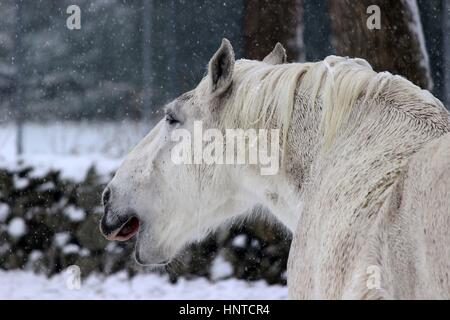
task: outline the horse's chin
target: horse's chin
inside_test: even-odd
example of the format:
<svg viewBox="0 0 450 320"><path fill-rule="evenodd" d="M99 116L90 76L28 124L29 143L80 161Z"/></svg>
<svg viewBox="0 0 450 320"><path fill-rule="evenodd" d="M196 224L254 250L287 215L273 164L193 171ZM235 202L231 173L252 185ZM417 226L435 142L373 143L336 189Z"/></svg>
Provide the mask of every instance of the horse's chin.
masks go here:
<svg viewBox="0 0 450 320"><path fill-rule="evenodd" d="M138 237L135 248L134 254L135 260L139 265L144 266L157 267L161 267L166 265L170 262L171 258L166 255L163 250L144 245L143 241Z"/></svg>

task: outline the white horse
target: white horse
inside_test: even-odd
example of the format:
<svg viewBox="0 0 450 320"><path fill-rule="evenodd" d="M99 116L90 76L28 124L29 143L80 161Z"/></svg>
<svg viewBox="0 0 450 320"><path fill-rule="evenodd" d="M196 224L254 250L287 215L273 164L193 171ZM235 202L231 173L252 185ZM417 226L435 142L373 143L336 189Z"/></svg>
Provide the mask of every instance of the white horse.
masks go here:
<svg viewBox="0 0 450 320"><path fill-rule="evenodd" d="M195 89L182 95L166 106L166 117L131 151L104 192L105 214L101 223L102 232L111 240L126 240L137 234L136 261L146 265L166 264L187 244L200 239L226 221L250 212L256 206L264 206L294 234L288 265L288 283L290 298L368 299L450 298L450 134L450 116L441 103L428 92L420 89L402 77L374 72L365 60L331 56L318 63L286 63L285 51L279 43L264 61L235 60L231 44L225 39L208 64L208 72ZM221 133L228 128L280 129L280 171L274 175L261 175L259 164L219 165L201 163L188 165L175 165L170 153L177 143L171 138L174 131L183 129L193 133L195 121L202 121L203 128L217 128Z"/></svg>

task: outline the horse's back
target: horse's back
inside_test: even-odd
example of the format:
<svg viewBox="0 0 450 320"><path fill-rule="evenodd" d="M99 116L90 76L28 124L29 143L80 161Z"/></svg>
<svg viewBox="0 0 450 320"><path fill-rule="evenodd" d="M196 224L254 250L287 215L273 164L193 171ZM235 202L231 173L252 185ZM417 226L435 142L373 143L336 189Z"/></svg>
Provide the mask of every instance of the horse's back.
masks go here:
<svg viewBox="0 0 450 320"><path fill-rule="evenodd" d="M402 174L390 190L389 195L378 212L378 218L367 237L367 245L361 252L362 259L356 266L352 281L346 287L344 298L359 299L450 299L450 136L450 132L440 138L431 141L411 157ZM377 266L380 271L381 282L379 288L371 288L367 286L367 280L371 278L367 268L372 265Z"/></svg>
<svg viewBox="0 0 450 320"><path fill-rule="evenodd" d="M401 195L398 217L391 217L396 221L391 231L391 237L409 233L406 237L410 239L409 247L414 256L410 262L409 268L403 270L403 272L410 270L409 277L408 292L404 292L410 298L425 299L450 298L450 132L440 138L428 143L411 158L405 173ZM395 255L397 259L402 258L402 252L396 251ZM408 275L400 276L405 279ZM404 245L402 250L406 250Z"/></svg>

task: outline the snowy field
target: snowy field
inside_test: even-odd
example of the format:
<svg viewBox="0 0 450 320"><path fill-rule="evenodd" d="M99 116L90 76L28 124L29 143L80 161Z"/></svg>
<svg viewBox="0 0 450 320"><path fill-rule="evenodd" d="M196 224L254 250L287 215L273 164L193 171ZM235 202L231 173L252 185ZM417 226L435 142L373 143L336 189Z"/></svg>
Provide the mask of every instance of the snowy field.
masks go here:
<svg viewBox="0 0 450 320"><path fill-rule="evenodd" d="M226 299L235 300L258 299L287 299L287 287L278 285L269 286L265 281L249 282L232 279L219 281L214 283L202 278L191 280L180 279L176 284L171 284L165 276L154 274L146 274L138 275L130 279L123 273L106 277L102 276L90 276L82 282L79 289L69 289L68 283L70 274L61 273L49 279L44 276L22 271L0 271L0 299L134 299Z"/></svg>
<svg viewBox="0 0 450 320"><path fill-rule="evenodd" d="M31 165L36 168L35 175L52 169L61 170L62 176L76 180L82 180L86 172L91 166L95 166L99 174L107 174L115 170L120 164L122 159L136 143L140 141L151 129L153 125L142 122L125 121L117 122L76 122L67 121L51 123L25 123L23 133L23 154L20 158L25 165ZM16 146L16 126L12 123L3 123L0 127L0 167L12 167L17 165Z"/></svg>

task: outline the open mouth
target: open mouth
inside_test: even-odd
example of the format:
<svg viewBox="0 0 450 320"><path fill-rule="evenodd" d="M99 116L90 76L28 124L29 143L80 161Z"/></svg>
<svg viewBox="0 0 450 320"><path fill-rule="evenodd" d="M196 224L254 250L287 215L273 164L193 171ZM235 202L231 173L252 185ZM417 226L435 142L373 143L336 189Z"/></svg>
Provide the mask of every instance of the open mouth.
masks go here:
<svg viewBox="0 0 450 320"><path fill-rule="evenodd" d="M106 236L107 239L113 241L113 240L118 241L124 241L128 240L138 233L140 225L140 221L137 217L133 216L124 223L123 225Z"/></svg>

